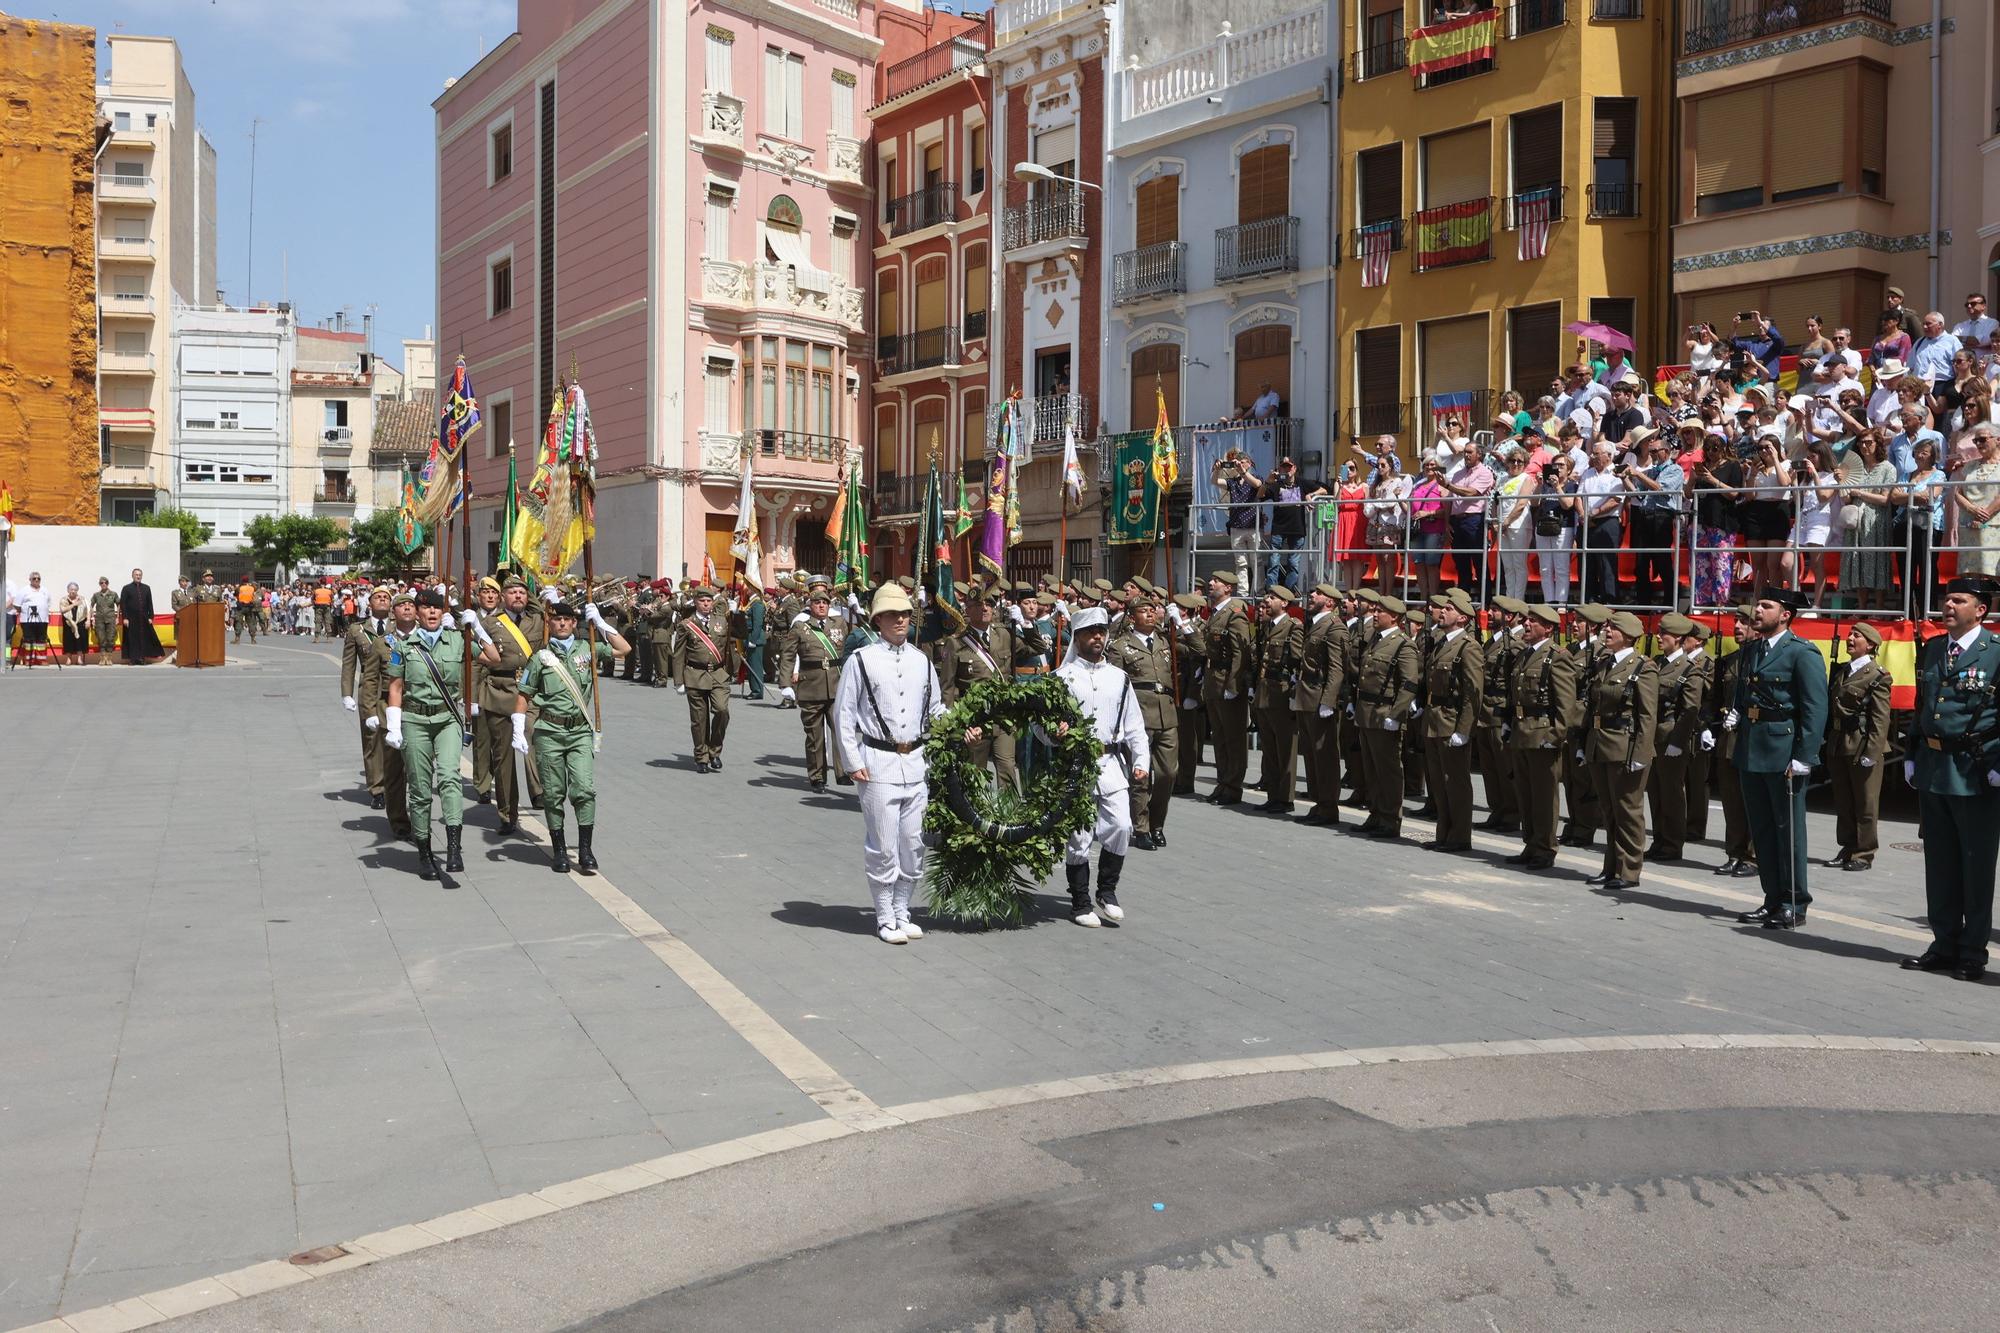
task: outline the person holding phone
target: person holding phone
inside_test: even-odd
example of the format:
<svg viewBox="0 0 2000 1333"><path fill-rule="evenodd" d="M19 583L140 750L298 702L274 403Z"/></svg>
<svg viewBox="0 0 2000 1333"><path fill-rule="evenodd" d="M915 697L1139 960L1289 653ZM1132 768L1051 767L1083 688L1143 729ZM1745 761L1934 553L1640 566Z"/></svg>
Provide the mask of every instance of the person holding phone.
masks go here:
<svg viewBox="0 0 2000 1333"><path fill-rule="evenodd" d="M1760 367L1768 368L1775 365L1787 347L1781 330L1756 309L1736 312L1736 321L1730 343L1731 347L1756 361Z"/></svg>

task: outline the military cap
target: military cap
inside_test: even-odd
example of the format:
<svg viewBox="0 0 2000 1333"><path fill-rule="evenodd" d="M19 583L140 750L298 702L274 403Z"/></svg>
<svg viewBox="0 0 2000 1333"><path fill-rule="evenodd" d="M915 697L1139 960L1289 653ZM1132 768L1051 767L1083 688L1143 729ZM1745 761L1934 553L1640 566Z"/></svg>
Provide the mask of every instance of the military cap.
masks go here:
<svg viewBox="0 0 2000 1333"><path fill-rule="evenodd" d="M1188 592L1175 595L1173 599L1174 604L1187 611L1198 611L1205 605L1205 599L1197 593Z"/></svg>
<svg viewBox="0 0 2000 1333"><path fill-rule="evenodd" d="M1732 613L1735 619L1742 620L1754 619L1755 611L1754 603L1745 602L1734 607Z"/></svg>
<svg viewBox="0 0 2000 1333"><path fill-rule="evenodd" d="M970 596L973 590L970 584L962 580L956 580L953 584L954 591L961 599Z"/></svg>
<svg viewBox="0 0 2000 1333"><path fill-rule="evenodd" d="M831 581L827 577L817 575L812 577L807 585L808 591L814 591L822 589L831 590Z"/></svg>
<svg viewBox="0 0 2000 1333"><path fill-rule="evenodd" d="M1524 615L1553 627L1560 625L1560 611L1553 605L1542 603L1526 605Z"/></svg>
<svg viewBox="0 0 2000 1333"><path fill-rule="evenodd" d="M687 595L697 599L705 596L712 597L717 595L717 589L706 585L696 585L685 590Z"/></svg>
<svg viewBox="0 0 2000 1333"><path fill-rule="evenodd" d="M1341 590L1331 583L1322 582L1314 585L1312 591L1328 599L1338 601L1342 595Z"/></svg>
<svg viewBox="0 0 2000 1333"><path fill-rule="evenodd" d="M1711 628L1704 622L1691 622L1691 627L1688 632L1689 636L1696 638L1698 642L1704 643L1708 641L1712 633Z"/></svg>
<svg viewBox="0 0 2000 1333"><path fill-rule="evenodd" d="M1152 607L1158 608L1162 606L1164 599L1156 592L1140 591L1132 596L1127 603L1129 608Z"/></svg>
<svg viewBox="0 0 2000 1333"><path fill-rule="evenodd" d="M1661 633L1678 636L1684 636L1693 632L1694 622L1687 617L1677 613L1670 613L1660 618L1658 629Z"/></svg>
<svg viewBox="0 0 2000 1333"><path fill-rule="evenodd" d="M915 579L909 576L901 576L895 579L895 583L907 592L914 592L917 586Z"/></svg>
<svg viewBox="0 0 2000 1333"><path fill-rule="evenodd" d="M1760 601L1771 601L1785 607L1794 614L1805 609L1810 604L1803 593L1795 589L1778 587L1766 589L1758 596Z"/></svg>
<svg viewBox="0 0 2000 1333"><path fill-rule="evenodd" d="M481 577L476 585L479 590L490 589L497 592L502 591L502 584L496 579L490 575Z"/></svg>
<svg viewBox="0 0 2000 1333"><path fill-rule="evenodd" d="M1503 595L1492 599L1493 608L1506 614L1523 615L1531 613L1529 605L1520 599Z"/></svg>
<svg viewBox="0 0 2000 1333"><path fill-rule="evenodd" d="M204 569L202 572L202 578L210 578L214 577L214 571L211 569Z"/></svg>
<svg viewBox="0 0 2000 1333"><path fill-rule="evenodd" d="M1946 594L1959 593L1972 596L1983 605L1992 606L1995 599L1995 593L2000 591L2000 587L1991 579L1973 576L1955 577L1947 582L1945 590Z"/></svg>
<svg viewBox="0 0 2000 1333"><path fill-rule="evenodd" d="M1599 604L1585 604L1577 609L1577 615L1589 624L1596 626L1604 625L1610 620L1612 613L1609 608Z"/></svg>
<svg viewBox="0 0 2000 1333"><path fill-rule="evenodd" d="M1143 592L1160 596L1163 591L1149 580L1141 576L1135 576L1128 581Z"/></svg>
<svg viewBox="0 0 2000 1333"><path fill-rule="evenodd" d="M1864 621L1856 624L1853 628L1852 632L1860 634L1869 644L1871 648L1879 648L1882 641L1882 636L1879 630L1869 623Z"/></svg>
<svg viewBox="0 0 2000 1333"><path fill-rule="evenodd" d="M1012 593L1019 595L1030 595L1036 592L1035 586L1025 581L1016 581L1012 586Z"/></svg>
<svg viewBox="0 0 2000 1333"><path fill-rule="evenodd" d="M1288 587L1282 584L1275 584L1266 588L1264 595L1278 600L1287 605L1295 604L1297 600L1296 594Z"/></svg>
<svg viewBox="0 0 2000 1333"><path fill-rule="evenodd" d="M415 602L418 607L433 607L442 610L447 608L447 602L444 595L433 588L425 588L416 595Z"/></svg>
<svg viewBox="0 0 2000 1333"><path fill-rule="evenodd" d="M1618 611L1610 616L1607 622L1608 627L1618 630L1629 639L1636 641L1644 634L1644 625L1635 613L1628 611Z"/></svg>
<svg viewBox="0 0 2000 1333"><path fill-rule="evenodd" d="M1078 610L1070 621L1070 628L1073 635L1091 629L1104 629L1108 627L1109 617L1100 607L1088 607Z"/></svg>
<svg viewBox="0 0 2000 1333"><path fill-rule="evenodd" d="M1107 579L1101 578L1096 578L1091 581L1089 586L1100 593L1116 591L1117 586Z"/></svg>
<svg viewBox="0 0 2000 1333"><path fill-rule="evenodd" d="M525 590L528 586L527 581L518 574L511 574L501 582L503 590L519 587Z"/></svg>
<svg viewBox="0 0 2000 1333"><path fill-rule="evenodd" d="M408 603L414 604L417 600L416 595L412 590L404 589L395 592L391 598L392 606Z"/></svg>
<svg viewBox="0 0 2000 1333"><path fill-rule="evenodd" d="M1239 577L1233 570L1221 569L1213 572L1207 577L1221 582L1226 586L1232 588L1239 586L1240 581Z"/></svg>
<svg viewBox="0 0 2000 1333"><path fill-rule="evenodd" d="M1409 609L1406 603L1400 599L1391 595L1377 593L1370 599L1378 608L1399 616L1405 616Z"/></svg>
<svg viewBox="0 0 2000 1333"><path fill-rule="evenodd" d="M1411 607L1404 614L1404 618L1413 625L1421 627L1429 623L1429 614L1421 608Z"/></svg>
<svg viewBox="0 0 2000 1333"><path fill-rule="evenodd" d="M578 607L572 602L565 600L561 600L548 605L548 613L551 618L559 617L580 618L581 613Z"/></svg>

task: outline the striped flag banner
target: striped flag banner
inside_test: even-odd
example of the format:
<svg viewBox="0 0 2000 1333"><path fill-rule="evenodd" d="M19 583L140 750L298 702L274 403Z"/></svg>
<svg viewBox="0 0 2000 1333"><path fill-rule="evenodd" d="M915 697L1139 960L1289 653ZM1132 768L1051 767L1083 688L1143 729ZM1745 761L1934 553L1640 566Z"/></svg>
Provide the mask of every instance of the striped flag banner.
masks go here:
<svg viewBox="0 0 2000 1333"><path fill-rule="evenodd" d="M1417 78L1445 70L1469 65L1494 56L1500 32L1501 13L1497 8L1474 12L1446 22L1412 30L1409 36L1407 56L1409 72Z"/></svg>
<svg viewBox="0 0 2000 1333"><path fill-rule="evenodd" d="M1457 419L1470 429L1471 425L1470 415L1474 402L1474 394L1470 391L1429 395L1434 423L1440 423L1448 417Z"/></svg>
<svg viewBox="0 0 2000 1333"><path fill-rule="evenodd" d="M1362 263L1362 286L1366 288L1384 286L1388 279L1391 253L1393 246L1395 221L1385 221L1361 227L1359 241L1360 256Z"/></svg>
<svg viewBox="0 0 2000 1333"><path fill-rule="evenodd" d="M1539 259L1547 255L1555 195L1554 188L1544 188L1522 193L1516 197L1514 210L1517 235L1517 258L1523 261Z"/></svg>
<svg viewBox="0 0 2000 1333"><path fill-rule="evenodd" d="M1424 210L1417 215L1415 226L1416 267L1421 270L1489 258L1491 248L1492 208L1490 200L1481 198Z"/></svg>

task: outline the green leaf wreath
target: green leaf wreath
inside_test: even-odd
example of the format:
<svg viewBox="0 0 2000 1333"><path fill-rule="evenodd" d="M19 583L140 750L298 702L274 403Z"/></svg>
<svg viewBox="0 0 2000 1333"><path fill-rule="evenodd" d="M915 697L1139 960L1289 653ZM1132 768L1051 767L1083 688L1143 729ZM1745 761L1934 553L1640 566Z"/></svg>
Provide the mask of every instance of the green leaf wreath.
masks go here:
<svg viewBox="0 0 2000 1333"><path fill-rule="evenodd" d="M932 725L925 751L931 794L924 821L929 909L933 916L979 925L1021 925L1034 892L1053 869L1069 836L1094 824L1097 765L1103 749L1067 686L1047 675L1010 681L994 678L975 683ZM1024 791L996 781L988 770L975 766L964 735L972 728L1025 736L1036 727L1037 758Z"/></svg>

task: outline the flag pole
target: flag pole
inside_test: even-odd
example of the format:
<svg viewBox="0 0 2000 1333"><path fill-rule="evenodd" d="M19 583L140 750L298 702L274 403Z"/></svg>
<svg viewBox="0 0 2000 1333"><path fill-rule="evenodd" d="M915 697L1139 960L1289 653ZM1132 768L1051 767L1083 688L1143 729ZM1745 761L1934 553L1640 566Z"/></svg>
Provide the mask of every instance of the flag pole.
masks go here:
<svg viewBox="0 0 2000 1333"><path fill-rule="evenodd" d="M1164 543L1165 553L1164 566L1168 608L1173 607L1174 589L1168 488L1161 485L1156 515L1158 541ZM1178 668L1178 635L1168 633L1170 669L1174 679L1175 705L1178 709L1181 680ZM1163 405L1163 376L1156 374L1156 400ZM1157 473L1153 460L1148 458L1148 473L1154 475L1158 485ZM1177 447L1170 438L1170 447Z"/></svg>
<svg viewBox="0 0 2000 1333"><path fill-rule="evenodd" d="M463 537L461 594L464 608L471 609L473 604L471 576L471 506L472 494L469 475L469 455L466 442L461 441L459 467L461 492L460 503ZM470 705L473 674L472 669L473 639L470 627L462 627L465 644L462 687L463 698Z"/></svg>

